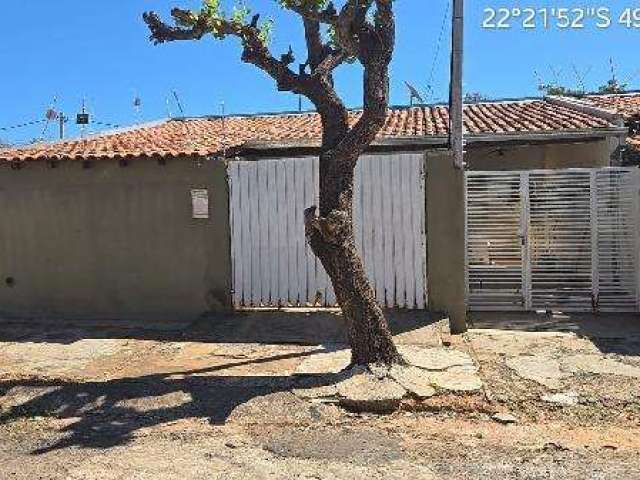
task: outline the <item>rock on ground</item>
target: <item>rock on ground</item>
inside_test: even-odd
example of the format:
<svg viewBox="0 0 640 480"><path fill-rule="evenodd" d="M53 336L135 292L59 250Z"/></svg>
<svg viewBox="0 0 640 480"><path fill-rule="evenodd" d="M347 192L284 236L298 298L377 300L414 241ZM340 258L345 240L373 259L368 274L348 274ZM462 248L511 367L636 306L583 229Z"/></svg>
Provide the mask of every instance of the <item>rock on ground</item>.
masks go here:
<svg viewBox="0 0 640 480"><path fill-rule="evenodd" d="M416 346L400 346L399 351L408 363L426 370L439 371L458 366L473 366L473 360L468 354L454 349L446 348L423 348Z"/></svg>
<svg viewBox="0 0 640 480"><path fill-rule="evenodd" d="M579 372L600 375L613 375L640 379L640 367L630 365L598 355L581 354L583 355L575 355L567 358L562 361L562 368L570 372L575 373Z"/></svg>
<svg viewBox="0 0 640 480"><path fill-rule="evenodd" d="M425 399L433 396L436 392L435 388L432 386L433 380L431 374L419 368L412 366L399 366L395 365L390 371L390 376L413 396L419 399Z"/></svg>
<svg viewBox="0 0 640 480"><path fill-rule="evenodd" d="M432 382L438 389L456 392L472 392L480 390L483 385L480 378L477 374L463 371L446 371L442 372L433 372L431 375Z"/></svg>
<svg viewBox="0 0 640 480"><path fill-rule="evenodd" d="M368 372L364 369L354 369L352 376L337 385L338 400L340 405L350 410L372 412L390 412L396 410L405 396L407 392L399 383L388 377L381 378Z"/></svg>
<svg viewBox="0 0 640 480"><path fill-rule="evenodd" d="M570 377L570 373L562 371L559 362L553 358L541 356L527 356L510 357L506 362L507 366L516 372L516 374L522 378L536 382L551 389L557 389L561 387L561 380Z"/></svg>
<svg viewBox="0 0 640 480"><path fill-rule="evenodd" d="M567 392L563 393L557 393L544 395L540 398L545 402L562 406L573 406L578 404L579 398L578 394L571 392Z"/></svg>

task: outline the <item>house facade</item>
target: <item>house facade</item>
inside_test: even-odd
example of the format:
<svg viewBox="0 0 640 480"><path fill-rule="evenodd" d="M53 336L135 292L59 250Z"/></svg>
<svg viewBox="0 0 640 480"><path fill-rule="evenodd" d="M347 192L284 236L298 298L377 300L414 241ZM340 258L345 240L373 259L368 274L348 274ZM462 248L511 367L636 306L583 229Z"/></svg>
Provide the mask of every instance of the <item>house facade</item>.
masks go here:
<svg viewBox="0 0 640 480"><path fill-rule="evenodd" d="M277 161L272 170L266 169L265 185L276 189L288 165L302 165L303 159L317 158L321 128L318 116L312 113L283 114L174 119L86 138L0 151L0 200L4 210L0 222L0 315L26 317L134 318L192 320L205 313L237 307L238 267L232 260L240 247L234 237L234 223L238 217L229 176L234 165ZM423 287L413 283L414 306L418 304L421 288L431 308L445 309L447 296L458 295L459 284L451 285L451 270L464 269L455 246L464 241L464 223L455 221L464 205L460 172L453 171L447 154L448 114L446 107L391 108L384 128L366 155L381 166L394 157L400 166L405 159L425 158L420 177L405 175L388 186L382 170L371 169L362 189L365 206L370 184L380 179L379 207L384 211L385 199L403 196L408 189L422 206L407 225L415 225L411 257L403 257L409 266L415 257L426 259L411 270L425 279ZM619 116L595 107L586 109L560 99L485 103L466 106L467 169L474 171L599 167L618 164L627 133ZM272 250L258 250L257 265L249 264L250 274L273 278L275 274L263 260ZM296 186L318 181L312 166L308 178L292 175ZM261 238L264 232L251 223L246 226L253 238ZM371 231L371 251L376 251L376 233ZM376 212L376 195L370 194L372 212ZM310 286L306 298L297 297L300 304L309 303ZM381 258L373 255L372 269ZM359 114L353 111L351 120L355 122ZM300 196L303 208L308 198ZM251 243L243 248L255 251ZM275 249L289 246L280 242Z"/></svg>

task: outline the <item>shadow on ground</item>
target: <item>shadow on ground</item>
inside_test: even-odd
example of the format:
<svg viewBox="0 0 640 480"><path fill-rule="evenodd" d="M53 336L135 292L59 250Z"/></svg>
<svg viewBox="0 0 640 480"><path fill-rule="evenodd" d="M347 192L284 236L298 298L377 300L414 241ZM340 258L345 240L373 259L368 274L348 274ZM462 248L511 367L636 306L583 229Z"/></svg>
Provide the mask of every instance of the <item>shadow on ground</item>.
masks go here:
<svg viewBox="0 0 640 480"><path fill-rule="evenodd" d="M33 452L39 454L70 447L93 448L109 448L128 443L136 431L184 419L205 419L215 426L224 424L237 407L261 396L282 392L287 392L295 388L311 388L334 384L339 380L340 374L331 374L300 376L216 376L215 372L239 366L269 362L314 354L319 351L271 356L249 361L237 362L202 369L176 373L165 373L104 381L74 382L40 379L0 382L0 396L12 391L14 396L24 394L27 400L0 414L0 423L39 417L52 417L58 419L68 419L72 422L64 428L62 438ZM278 412L264 412L265 416L276 415ZM305 402L305 408L315 408Z"/></svg>
<svg viewBox="0 0 640 480"><path fill-rule="evenodd" d="M173 342L182 341L213 343L253 343L311 345L344 343L346 329L342 318L338 311L325 309L309 310L290 309L286 311L279 310L263 311L243 311L230 314L215 314L204 316L192 323L178 322L156 322L148 320L94 320L0 319L0 342L18 342L70 344L83 339L131 339ZM426 311L388 310L386 314L393 334L397 335L435 324L444 318Z"/></svg>
<svg viewBox="0 0 640 480"><path fill-rule="evenodd" d="M5 403L4 410L0 409L0 423L40 417L69 420L60 439L34 452L39 454L70 447L109 448L129 442L138 430L186 419L205 419L213 425L225 424L232 413L252 400L266 395L282 393L292 405L275 407L269 401L267 409L279 408L284 411L263 412L258 415L277 416L299 407L307 414L318 407L283 393L296 388L312 388L335 384L341 377L337 374L297 376L230 376L229 369L309 356L323 352L315 348L311 351L275 355L223 364L190 371L168 372L102 381L73 381L62 379L32 378L0 382L0 401ZM108 322L0 320L0 342L68 345L84 339L128 339L164 342L194 342L227 344L334 345L344 343L344 326L341 316L334 311L261 311L204 317L189 325L136 322ZM426 312L392 311L387 315L394 335L408 334L428 326L440 327L436 323L442 319Z"/></svg>
<svg viewBox="0 0 640 480"><path fill-rule="evenodd" d="M495 329L509 331L538 332L564 332L573 333L580 337L589 339L602 353L635 356L640 355L640 314L600 314L546 313L538 314L534 313L502 312L476 312L471 315L470 322L472 328L483 329Z"/></svg>

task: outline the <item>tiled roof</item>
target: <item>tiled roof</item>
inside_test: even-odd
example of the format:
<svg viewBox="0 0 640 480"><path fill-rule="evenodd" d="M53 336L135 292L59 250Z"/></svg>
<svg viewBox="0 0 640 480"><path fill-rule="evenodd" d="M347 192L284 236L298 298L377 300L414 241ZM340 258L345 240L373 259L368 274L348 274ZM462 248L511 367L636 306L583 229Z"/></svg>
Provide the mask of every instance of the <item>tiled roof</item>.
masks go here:
<svg viewBox="0 0 640 480"><path fill-rule="evenodd" d="M636 118L640 118L640 93L633 93L629 94L594 95L586 97L588 101L599 107L614 111L615 112L622 115L627 119Z"/></svg>
<svg viewBox="0 0 640 480"><path fill-rule="evenodd" d="M243 116L231 116L224 119L218 118L176 119L93 136L88 138L33 145L28 147L0 150L0 161L19 161L41 159L64 159L87 160L105 158L162 157L203 156L219 154L224 148L233 149L251 142L259 142L298 145L318 145L321 133L320 117L314 113ZM602 118L541 100L486 103L470 105L465 108L465 128L470 135L498 134L571 132L613 127L608 121ZM409 108L390 108L386 123L379 135L379 140L394 138L406 139L432 137L445 137L448 133L448 109L443 106L424 106ZM354 110L351 114L351 122L355 122L361 113Z"/></svg>

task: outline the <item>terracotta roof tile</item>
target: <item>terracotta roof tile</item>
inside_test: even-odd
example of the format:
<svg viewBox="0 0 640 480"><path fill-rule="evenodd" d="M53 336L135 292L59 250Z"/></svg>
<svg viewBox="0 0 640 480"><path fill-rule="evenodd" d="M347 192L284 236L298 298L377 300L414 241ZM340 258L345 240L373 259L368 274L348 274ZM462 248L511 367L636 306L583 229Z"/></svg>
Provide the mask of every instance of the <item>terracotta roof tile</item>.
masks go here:
<svg viewBox="0 0 640 480"><path fill-rule="evenodd" d="M628 94L595 95L586 97L585 99L599 107L611 110L622 115L627 119L636 118L640 118L640 93L632 93Z"/></svg>
<svg viewBox="0 0 640 480"><path fill-rule="evenodd" d="M141 156L158 157L175 157L195 155L217 155L225 149L240 147L248 142L267 142L318 144L321 133L320 118L314 113L268 115L241 116L173 120L139 126L115 132L105 133L86 138L0 150L0 161L20 161L40 159L65 159L88 160L104 158L129 158ZM540 100L475 104L465 108L465 126L468 132L475 135L532 132L576 131L612 127L608 120ZM378 138L405 138L434 136L445 137L448 133L449 110L443 106L423 106L410 108L391 108ZM362 113L353 110L349 117L350 123L354 124Z"/></svg>

